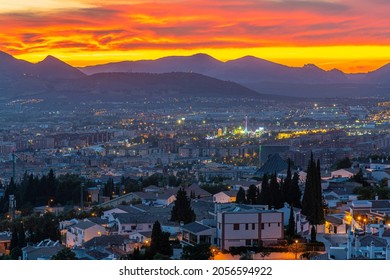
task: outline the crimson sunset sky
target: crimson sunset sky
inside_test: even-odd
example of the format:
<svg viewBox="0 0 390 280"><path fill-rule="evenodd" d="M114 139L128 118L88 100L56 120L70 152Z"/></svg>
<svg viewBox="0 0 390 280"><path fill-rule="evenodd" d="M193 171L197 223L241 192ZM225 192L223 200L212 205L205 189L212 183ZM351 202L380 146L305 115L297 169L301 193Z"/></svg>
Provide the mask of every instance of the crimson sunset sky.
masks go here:
<svg viewBox="0 0 390 280"><path fill-rule="evenodd" d="M301 66L307 63L314 63L324 69L338 68L346 72L365 72L373 70L390 62L390 1L386 0L212 0L162 0L158 1L136 0L66 0L0 1L0 49L18 58L34 62L42 60L46 55L51 54L75 66L99 64L114 61L152 59L170 55L189 55L201 52L209 54L220 60L233 59L247 55L251 55L292 66Z"/></svg>

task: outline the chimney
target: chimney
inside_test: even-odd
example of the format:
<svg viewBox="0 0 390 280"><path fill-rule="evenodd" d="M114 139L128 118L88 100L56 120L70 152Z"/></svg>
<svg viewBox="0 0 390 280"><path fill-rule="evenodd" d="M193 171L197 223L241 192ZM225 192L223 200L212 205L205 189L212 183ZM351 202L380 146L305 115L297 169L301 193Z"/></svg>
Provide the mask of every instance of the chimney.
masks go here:
<svg viewBox="0 0 390 280"><path fill-rule="evenodd" d="M372 259L374 259L374 243L375 242L371 241L370 248L369 258Z"/></svg>
<svg viewBox="0 0 390 280"><path fill-rule="evenodd" d="M384 231L384 225L382 219L379 224L379 237L382 238Z"/></svg>

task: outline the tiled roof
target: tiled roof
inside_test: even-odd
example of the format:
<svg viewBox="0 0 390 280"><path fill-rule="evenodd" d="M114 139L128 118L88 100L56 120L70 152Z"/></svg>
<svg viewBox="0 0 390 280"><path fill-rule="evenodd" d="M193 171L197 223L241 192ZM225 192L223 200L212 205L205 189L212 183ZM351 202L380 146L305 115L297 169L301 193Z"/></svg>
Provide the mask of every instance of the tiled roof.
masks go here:
<svg viewBox="0 0 390 280"><path fill-rule="evenodd" d="M194 222L187 224L182 227L184 229L182 230L188 231L193 233L197 233L210 229L210 227L204 225L198 222Z"/></svg>
<svg viewBox="0 0 390 280"><path fill-rule="evenodd" d="M74 225L75 228L85 229L95 226L96 224L90 221L82 221Z"/></svg>

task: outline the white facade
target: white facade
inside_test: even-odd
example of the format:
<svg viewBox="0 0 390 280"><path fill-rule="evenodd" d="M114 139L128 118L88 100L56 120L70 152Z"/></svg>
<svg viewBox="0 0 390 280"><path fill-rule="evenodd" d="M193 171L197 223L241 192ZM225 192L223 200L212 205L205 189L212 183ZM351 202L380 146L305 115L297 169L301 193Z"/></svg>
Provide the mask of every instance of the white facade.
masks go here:
<svg viewBox="0 0 390 280"><path fill-rule="evenodd" d="M116 221L118 228L118 234L127 234L135 232L145 232L152 231L153 224L151 223L144 223L128 222L124 222L119 219L116 220Z"/></svg>
<svg viewBox="0 0 390 280"><path fill-rule="evenodd" d="M234 196L226 192L220 192L218 193L213 195L213 202L216 203L232 203L236 201L236 195L234 195Z"/></svg>
<svg viewBox="0 0 390 280"><path fill-rule="evenodd" d="M331 173L331 177L334 178L341 178L339 177L346 178L351 178L355 174L347 170L343 169L340 169L332 172Z"/></svg>
<svg viewBox="0 0 390 280"><path fill-rule="evenodd" d="M231 247L244 246L255 246L261 243L272 243L284 237L283 214L284 213L271 210L266 210L260 211L256 209L241 211L237 207L231 211L217 211L216 220L217 218L217 246L227 250Z"/></svg>
<svg viewBox="0 0 390 280"><path fill-rule="evenodd" d="M106 234L106 229L102 226L93 223L88 221L88 222L81 222L74 225L73 225L67 229L66 234L66 244L64 244L68 247L75 247L82 246L84 242L86 242L90 240L95 237L101 236ZM85 227L86 223L88 223L87 227L86 225Z"/></svg>

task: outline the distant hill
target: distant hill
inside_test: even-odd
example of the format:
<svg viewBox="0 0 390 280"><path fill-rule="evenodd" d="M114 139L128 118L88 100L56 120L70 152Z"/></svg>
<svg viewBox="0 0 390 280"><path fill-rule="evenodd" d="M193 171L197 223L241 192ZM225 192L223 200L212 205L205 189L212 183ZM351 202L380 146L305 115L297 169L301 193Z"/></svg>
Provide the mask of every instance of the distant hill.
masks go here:
<svg viewBox="0 0 390 280"><path fill-rule="evenodd" d="M257 98L274 99L279 97L261 94L231 81L224 81L197 73L185 72L176 72L156 74L148 73L101 73L88 76L77 69L52 56L48 56L42 61L35 64L16 59L8 54L0 52L0 100L4 100L29 97L43 98L53 100L67 100L72 102L94 100L121 101L131 101L136 99L149 98L209 97L220 98ZM199 66L203 65L202 59L209 60L208 56L198 55L200 56L188 58L186 63ZM162 60L160 67L161 71L167 71L166 65L172 60L168 58ZM181 70L185 71L187 64L183 64ZM182 66L176 65L177 69ZM216 61L216 65L220 63Z"/></svg>
<svg viewBox="0 0 390 280"><path fill-rule="evenodd" d="M205 54L198 54L190 56L171 56L154 60L127 61L94 66L90 66L77 69L50 55L40 62L34 64L23 60L19 60L4 52L0 52L0 82L1 98L46 95L52 98L65 98L71 95L76 99L85 98L110 98L125 99L129 96L178 96L242 97L249 98L266 98L286 96L311 98L388 96L390 92L390 64L384 66L375 71L364 74L346 74L336 69L325 71L312 64L308 64L302 67L290 67L251 56L247 56L237 59L223 62Z"/></svg>
<svg viewBox="0 0 390 280"><path fill-rule="evenodd" d="M63 82L55 84L53 89L57 92L79 92L81 96L103 100L128 101L137 98L163 98L196 97L229 98L254 98L275 99L275 97L270 95L261 94L233 82L223 81L195 73L172 72L159 74L145 73L102 73L96 74L72 81L72 83Z"/></svg>
<svg viewBox="0 0 390 280"><path fill-rule="evenodd" d="M74 79L81 78L85 76L81 71L73 67L54 57L49 55L44 60L33 65L33 72L41 78L50 80L57 79Z"/></svg>
<svg viewBox="0 0 390 280"><path fill-rule="evenodd" d="M262 59L251 56L247 56L237 59L224 62L217 60L212 57L205 54L198 54L191 56L174 56L153 60L129 61L93 66L78 68L87 75L98 73L121 72L135 72L162 73L175 71L190 72L198 73L223 80L227 80L236 82L256 91L265 93L292 96L311 97L344 97L365 96L389 94L388 85L390 85L390 64L370 73L362 74L346 74L337 69L326 71L312 64L308 64L301 67L290 67Z"/></svg>
<svg viewBox="0 0 390 280"><path fill-rule="evenodd" d="M4 52L0 52L0 81L3 81L7 78L11 78L32 77L39 78L43 80L60 79L75 79L80 78L86 76L86 75L76 68L71 66L52 56L48 56L42 61L35 64L23 60L19 60Z"/></svg>

